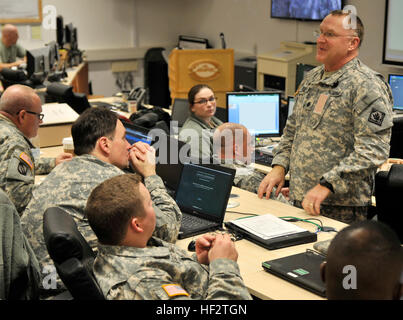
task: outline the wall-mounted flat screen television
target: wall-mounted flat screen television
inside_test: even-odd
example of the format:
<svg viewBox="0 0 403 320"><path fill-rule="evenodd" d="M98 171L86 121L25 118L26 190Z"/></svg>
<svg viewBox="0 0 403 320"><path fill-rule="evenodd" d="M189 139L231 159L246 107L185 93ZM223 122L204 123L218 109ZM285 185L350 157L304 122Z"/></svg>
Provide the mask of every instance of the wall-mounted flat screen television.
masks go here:
<svg viewBox="0 0 403 320"><path fill-rule="evenodd" d="M331 11L335 10L339 10L343 9L344 5L344 0L271 0L271 18L294 19L312 21L320 21L324 19Z"/></svg>
<svg viewBox="0 0 403 320"><path fill-rule="evenodd" d="M386 0L385 11L384 39L383 48L383 64L389 64L399 66L403 65L403 43L401 34L403 29L403 20L401 19L403 7L403 1L399 0Z"/></svg>

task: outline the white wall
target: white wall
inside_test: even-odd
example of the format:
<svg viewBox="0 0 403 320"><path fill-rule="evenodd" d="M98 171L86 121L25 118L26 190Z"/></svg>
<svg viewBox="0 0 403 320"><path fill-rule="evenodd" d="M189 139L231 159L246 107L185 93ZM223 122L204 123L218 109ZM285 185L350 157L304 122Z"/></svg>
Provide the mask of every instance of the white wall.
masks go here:
<svg viewBox="0 0 403 320"><path fill-rule="evenodd" d="M270 0L115 0L42 0L43 7L50 4L55 6L58 14L64 15L64 23L72 22L78 29L79 49L92 49L161 46L161 44L176 43L179 34L207 37L214 47L220 48L219 32L224 32L228 47L234 48L236 52L256 55L278 48L281 41L315 41L312 32L319 27L319 23L274 19L270 18ZM366 33L360 56L362 60L372 68L386 75L392 72L403 72L400 68L382 65L382 56L385 0L348 0L347 4L356 6L358 14L362 19L366 29ZM111 95L117 88L110 86L115 82L108 62L90 63L90 78L93 82L94 94ZM42 30L43 41L21 39L22 44L29 48L55 39L55 31ZM135 75L136 85L142 85L142 68Z"/></svg>
<svg viewBox="0 0 403 320"><path fill-rule="evenodd" d="M84 49L120 48L125 47L133 47L134 45L136 31L135 26L135 0L71 0L67 1L63 0L42 0L42 6L44 10L49 5L55 7L57 15L62 15L64 19L64 24L72 23L78 30L78 40L79 48ZM44 44L52 40L56 40L56 30L47 30L43 23L41 28L42 40L34 40L27 38L27 32L23 32L21 36L24 45L29 49L35 48Z"/></svg>

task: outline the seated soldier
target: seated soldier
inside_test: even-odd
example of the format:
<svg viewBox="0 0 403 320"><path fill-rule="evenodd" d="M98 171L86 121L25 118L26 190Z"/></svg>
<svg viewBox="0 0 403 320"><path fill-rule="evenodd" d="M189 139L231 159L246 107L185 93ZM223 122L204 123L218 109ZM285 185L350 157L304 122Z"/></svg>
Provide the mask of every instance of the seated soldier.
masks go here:
<svg viewBox="0 0 403 320"><path fill-rule="evenodd" d="M236 171L234 182L235 186L251 192L257 193L260 184L265 175L265 174L255 169L250 165L252 158L252 151L251 136L247 128L241 124L231 123L225 123L217 127L217 128L213 135L214 157L223 166L235 169ZM281 192L276 198L274 189L270 198L275 199L287 204L290 204Z"/></svg>
<svg viewBox="0 0 403 320"><path fill-rule="evenodd" d="M88 200L85 213L91 226L99 240L98 254L94 263L94 272L98 282L106 298L111 300L124 299L144 299L148 300L175 299L251 299L240 275L239 267L236 262L238 255L233 242L228 235L206 235L196 240L196 254L190 257L187 252L166 241L170 237L159 237L155 234L156 228L156 217L149 192L138 177L133 175L121 175L105 181L93 190Z"/></svg>
<svg viewBox="0 0 403 320"><path fill-rule="evenodd" d="M335 300L384 300L401 299L403 292L403 251L399 239L392 229L382 223L370 220L356 222L341 230L331 242L327 252L326 262L321 265L321 276L326 285L326 294L328 299Z"/></svg>
<svg viewBox="0 0 403 320"><path fill-rule="evenodd" d="M62 153L56 158L42 158L34 156L34 145L28 140L37 136L38 130L43 118L41 101L39 97L31 87L20 85L14 85L7 88L2 95L0 101L0 187L6 192L8 197L14 204L20 216L31 198L34 187L35 174L47 174L57 165L63 161L71 159L71 154L66 153Z"/></svg>
<svg viewBox="0 0 403 320"><path fill-rule="evenodd" d="M34 191L32 199L24 212L22 223L24 231L30 242L38 259L42 269L47 266L53 266L45 245L42 228L43 214L47 208L57 206L69 213L74 219L79 230L92 248L96 249L96 237L89 225L84 210L87 200L93 188L105 180L124 173L123 169L129 168L129 161L139 175L144 178L144 182L151 194L155 205L158 218L157 222L161 233L168 233L172 236L168 241L175 242L180 228L181 213L175 202L166 192L162 180L155 174L155 165L147 161L138 160L136 153L139 157L149 150L149 146L141 142L131 146L125 138L125 129L117 114L105 108L94 107L83 112L72 126L72 133L75 156L71 161L63 163L48 175ZM46 287L51 288L43 292L42 296L58 294L53 286L47 283ZM60 280L57 284L63 289Z"/></svg>

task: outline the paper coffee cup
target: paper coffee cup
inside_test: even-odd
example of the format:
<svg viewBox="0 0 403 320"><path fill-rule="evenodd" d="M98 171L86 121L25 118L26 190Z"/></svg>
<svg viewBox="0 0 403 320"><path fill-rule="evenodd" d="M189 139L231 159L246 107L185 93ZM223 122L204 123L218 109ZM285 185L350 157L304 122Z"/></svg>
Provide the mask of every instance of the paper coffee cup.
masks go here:
<svg viewBox="0 0 403 320"><path fill-rule="evenodd" d="M62 140L63 145L63 148L64 152L74 154L74 146L72 137L67 137Z"/></svg>
<svg viewBox="0 0 403 320"><path fill-rule="evenodd" d="M135 100L128 100L128 107L129 113L133 113L137 112L137 101Z"/></svg>

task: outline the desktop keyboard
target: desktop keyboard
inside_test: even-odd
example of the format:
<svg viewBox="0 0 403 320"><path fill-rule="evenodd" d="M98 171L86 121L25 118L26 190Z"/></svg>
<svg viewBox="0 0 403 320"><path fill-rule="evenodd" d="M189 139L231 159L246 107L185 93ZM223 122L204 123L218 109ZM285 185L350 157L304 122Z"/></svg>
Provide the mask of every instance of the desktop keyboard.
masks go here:
<svg viewBox="0 0 403 320"><path fill-rule="evenodd" d="M258 150L255 150L255 163L264 165L268 166L272 166L271 165L273 159L273 156L267 153L262 152Z"/></svg>

